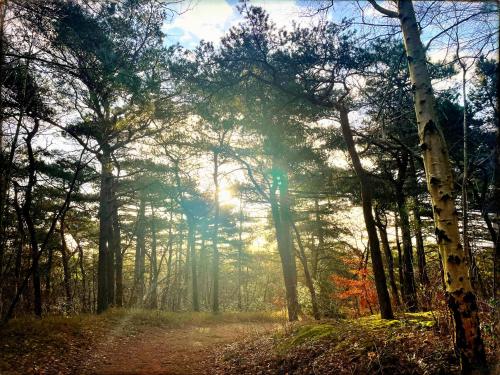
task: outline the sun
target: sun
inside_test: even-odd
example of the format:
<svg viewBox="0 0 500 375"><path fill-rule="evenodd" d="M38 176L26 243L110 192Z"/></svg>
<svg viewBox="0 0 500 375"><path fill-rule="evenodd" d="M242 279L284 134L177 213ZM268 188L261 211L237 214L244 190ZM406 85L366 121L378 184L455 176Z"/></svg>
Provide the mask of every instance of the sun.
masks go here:
<svg viewBox="0 0 500 375"><path fill-rule="evenodd" d="M234 207L233 208L240 206L240 200L238 196L234 194L234 190L229 186L221 186L220 190L218 195L219 201L222 205Z"/></svg>
<svg viewBox="0 0 500 375"><path fill-rule="evenodd" d="M226 187L221 189L220 188L218 196L219 200L221 203L225 203L233 199L235 199L234 198L231 191L227 188Z"/></svg>

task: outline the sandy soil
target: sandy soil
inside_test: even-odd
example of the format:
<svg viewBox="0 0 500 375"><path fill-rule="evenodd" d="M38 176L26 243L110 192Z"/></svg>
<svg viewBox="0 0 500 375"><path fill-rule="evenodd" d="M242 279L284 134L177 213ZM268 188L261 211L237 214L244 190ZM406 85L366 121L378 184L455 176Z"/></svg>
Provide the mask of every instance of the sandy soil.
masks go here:
<svg viewBox="0 0 500 375"><path fill-rule="evenodd" d="M180 328L169 328L145 327L140 330L130 331L130 326L122 325L117 327L105 337L90 351L90 355L81 363L81 374L98 375L130 375L134 374L155 375L210 374L214 364L214 351L221 346L234 342L248 336L266 332L271 330L277 326L270 323L227 323L225 324L211 324L204 326L191 326Z"/></svg>

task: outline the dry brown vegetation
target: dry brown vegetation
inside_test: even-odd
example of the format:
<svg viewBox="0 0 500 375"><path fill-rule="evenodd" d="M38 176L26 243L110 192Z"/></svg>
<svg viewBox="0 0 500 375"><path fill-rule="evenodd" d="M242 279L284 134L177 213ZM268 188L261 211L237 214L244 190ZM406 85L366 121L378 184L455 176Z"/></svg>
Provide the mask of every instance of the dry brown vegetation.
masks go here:
<svg viewBox="0 0 500 375"><path fill-rule="evenodd" d="M318 323L307 320L292 324L286 322L280 313L225 313L217 315L206 313L169 313L153 311L116 309L98 316L88 315L69 317L48 317L41 320L25 318L12 320L1 332L2 340L0 347L0 373L9 375L26 374L296 374L459 374L459 364L453 352L449 332L449 319L440 312L430 312L400 315L396 320L382 320L375 316L354 319L324 320ZM495 336L490 329L484 329L489 360L494 369ZM489 322L486 314L482 321Z"/></svg>

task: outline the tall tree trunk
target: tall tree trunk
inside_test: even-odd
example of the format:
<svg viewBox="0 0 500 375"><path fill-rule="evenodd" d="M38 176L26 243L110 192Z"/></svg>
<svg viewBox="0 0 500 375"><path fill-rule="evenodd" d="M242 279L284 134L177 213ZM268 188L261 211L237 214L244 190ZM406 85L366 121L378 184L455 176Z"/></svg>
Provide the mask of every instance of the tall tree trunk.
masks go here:
<svg viewBox="0 0 500 375"><path fill-rule="evenodd" d="M108 221L107 225L109 233L109 237L107 243L107 249L108 253L106 259L107 290L108 306L111 306L115 304L115 251L114 246L115 238L113 228L113 211L114 193L114 189L111 189L108 209L109 211ZM110 183L113 185L113 182Z"/></svg>
<svg viewBox="0 0 500 375"><path fill-rule="evenodd" d="M132 293L133 296L131 304L138 306L142 306L144 295L144 272L145 266L143 263L145 260L145 207L146 203L144 195L141 192L137 222L136 244L136 248L134 270L134 287Z"/></svg>
<svg viewBox="0 0 500 375"><path fill-rule="evenodd" d="M115 293L115 302L116 306L121 307L123 306L123 258L121 246L121 233L120 222L118 212L118 201L116 195L116 187L115 189L115 194L113 198L112 216L113 242L113 249L115 256L115 282L116 286Z"/></svg>
<svg viewBox="0 0 500 375"><path fill-rule="evenodd" d="M468 272L468 260L460 241L457 212L453 197L453 177L446 144L439 126L439 122L434 95L426 61L425 50L420 39L420 32L416 19L412 2L407 0L399 0L398 5L398 15L401 23L412 85L417 122L427 181L433 207L437 238L445 276L448 304L454 317L456 346L461 358L462 371L467 372L477 370L481 371L487 367L483 343L481 337L477 303Z"/></svg>
<svg viewBox="0 0 500 375"><path fill-rule="evenodd" d="M213 240L212 278L213 280L213 299L212 310L215 314L219 312L219 261L218 236L219 218L220 214L219 193L219 178L218 174L219 162L219 154L216 149L213 154L214 160L213 180L215 189L214 196L214 217Z"/></svg>
<svg viewBox="0 0 500 375"><path fill-rule="evenodd" d="M167 258L167 270L165 280L166 284L162 293L161 304L161 309L166 308L169 294L172 283L172 270L173 248L173 235L172 231L173 223L173 203L171 202L169 213L168 241L167 246L168 255Z"/></svg>
<svg viewBox="0 0 500 375"><path fill-rule="evenodd" d="M182 251L184 239L183 224L183 219L181 214L179 226L179 234L178 241L179 239L176 255L175 270L174 275L175 275L173 284L175 287L176 294L172 294L172 310L175 311L178 306L180 306L181 301L183 293L183 289L182 268Z"/></svg>
<svg viewBox="0 0 500 375"><path fill-rule="evenodd" d="M8 189L10 164L5 159L4 148L5 146L3 125L4 121L4 94L5 90L3 90L5 79L7 76L6 72L5 55L7 49L7 45L5 35L5 20L9 1L5 0L0 2L0 169L3 173L0 173L0 277L3 273L4 266L5 240L5 223L6 209L5 211ZM19 116L18 127L16 131L16 138L19 131L22 115ZM15 147L16 141L13 142L13 147Z"/></svg>
<svg viewBox="0 0 500 375"><path fill-rule="evenodd" d="M90 295L89 293L89 298L87 298L87 277L84 264L84 258L83 249L79 241L77 243L77 247L79 258L79 265L82 281L81 279L82 287L81 300L83 313L84 312L89 312L90 310L90 305L89 307L90 299Z"/></svg>
<svg viewBox="0 0 500 375"><path fill-rule="evenodd" d="M393 319L393 314L387 287L380 246L372 210L372 194L369 181L363 168L358 154L356 150L352 133L350 126L347 109L342 105L338 107L340 115L340 123L344 140L346 143L348 151L356 173L360 182L362 203L363 212L366 228L368 233L371 256L376 288L381 315L382 319Z"/></svg>
<svg viewBox="0 0 500 375"><path fill-rule="evenodd" d="M209 263L207 247L206 242L205 233L207 233L207 228L202 224L200 231L201 242L200 247L200 255L199 257L200 261L198 265L198 279L200 287L200 301L202 301L202 305L206 306L209 310L212 306L212 301L210 293L210 286Z"/></svg>
<svg viewBox="0 0 500 375"><path fill-rule="evenodd" d="M240 190L239 205L239 218L238 239L239 243L238 244L238 253L237 262L238 276L237 280L238 284L238 293L237 297L238 301L238 311L242 311L243 308L242 303L242 269L243 247L243 222L244 218L243 207L243 196Z"/></svg>
<svg viewBox="0 0 500 375"><path fill-rule="evenodd" d="M6 209L12 168L14 163L14 157L20 132L22 126L27 104L26 96L27 78L29 66L29 61L27 58L23 73L23 83L22 104L18 116L16 128L11 144L7 160L5 158L4 152L3 115L3 91L1 87L3 87L3 75L0 74L0 169L0 196L0 284L3 282L2 278L4 270L4 257L6 242L5 227ZM0 72L1 74L4 63L4 55L5 41L3 36L4 28L4 19L7 6L6 0L5 3L0 5L0 34Z"/></svg>
<svg viewBox="0 0 500 375"><path fill-rule="evenodd" d="M151 247L151 269L150 284L149 307L155 310L158 306L157 299L158 301L157 288L159 272L157 256L157 233L154 209L152 202L151 203L151 209L152 213L151 222L151 236L152 240Z"/></svg>
<svg viewBox="0 0 500 375"><path fill-rule="evenodd" d="M300 233L293 220L291 223L296 236L297 244L299 248L299 258L303 267L306 285L310 293L312 307L313 317L318 321L321 317L320 312L318 306L317 298L313 280L310 273L305 250L301 238Z"/></svg>
<svg viewBox="0 0 500 375"><path fill-rule="evenodd" d="M316 230L316 234L318 241L318 245L311 248L313 249L312 256L312 277L316 280L318 276L318 268L320 252L323 251L324 245L324 237L323 228L319 203L319 199L315 196L315 208Z"/></svg>
<svg viewBox="0 0 500 375"><path fill-rule="evenodd" d="M248 264L245 269L245 277L244 289L245 303L244 302L245 307L244 310L247 311L248 311L249 307L249 294L248 287L250 278L249 277L249 269Z"/></svg>
<svg viewBox="0 0 500 375"><path fill-rule="evenodd" d="M108 309L110 301L109 294L111 286L109 284L111 278L109 277L110 267L109 259L110 245L112 238L112 212L111 208L113 179L112 172L111 154L108 145L103 146L103 153L100 158L101 168L101 179L99 209L99 250L97 284L98 288L97 293L97 312L101 313Z"/></svg>
<svg viewBox="0 0 500 375"><path fill-rule="evenodd" d="M36 184L36 162L34 154L32 142L34 137L38 131L39 127L39 121L35 119L34 128L27 134L26 141L28 156L28 181L25 192L25 200L22 209L24 220L26 224L28 232L32 259L32 278L34 294L34 312L37 317L41 317L42 313L42 307L41 284L40 278L38 241L36 233L36 229L31 212L33 196L31 195Z"/></svg>
<svg viewBox="0 0 500 375"><path fill-rule="evenodd" d="M16 285L16 294L21 284L21 274L22 262L24 250L26 235L24 227L24 222L22 214L22 210L18 198L18 190L15 186L14 195L14 208L16 213L18 233L18 244L16 253L15 264L15 269L14 273Z"/></svg>
<svg viewBox="0 0 500 375"><path fill-rule="evenodd" d="M187 308L188 303L190 288L191 286L191 293L193 293L192 288L193 283L189 284L190 276L192 272L191 255L191 233L189 230L189 221L187 220L187 227L188 231L187 232L186 251L184 261L184 269L182 283L183 281L182 293L183 303ZM191 303L192 307L194 302L192 298Z"/></svg>
<svg viewBox="0 0 500 375"><path fill-rule="evenodd" d="M395 188L396 202L401 223L401 227L403 244L403 262L402 266L403 274L403 278L402 293L404 302L408 311L413 312L418 311L418 305L412 260L412 244L409 218L406 203L406 198L404 192L404 184L406 180L406 174L408 162L408 155L404 153L402 158L397 157L398 171L397 181L395 181Z"/></svg>
<svg viewBox="0 0 500 375"><path fill-rule="evenodd" d="M0 2L0 88L4 87L4 81L6 77L5 70L5 54L6 50L5 29L5 19L7 10L8 2L7 0ZM3 270L4 242L3 238L4 230L4 211L7 192L7 177L4 173L0 173L0 234L2 234L2 239L0 239L0 272L4 271ZM4 112L4 90L0 89L0 170L4 171L6 170L6 166L4 154L4 134L3 130Z"/></svg>
<svg viewBox="0 0 500 375"><path fill-rule="evenodd" d="M52 246L49 246L48 251L46 264L44 268L45 284L45 295L50 301L50 298L52 294L52 276L53 258L53 254L54 250Z"/></svg>
<svg viewBox="0 0 500 375"><path fill-rule="evenodd" d="M399 236L399 219L396 211L394 215L395 219L395 233L396 247L398 255L398 272L400 287L402 288L404 284L403 271L403 260L402 253L401 244ZM402 295L402 296L404 300L404 295Z"/></svg>
<svg viewBox="0 0 500 375"><path fill-rule="evenodd" d="M188 230L188 251L190 255L191 268L192 288L192 305L193 311L197 312L200 311L199 300L199 295L197 275L196 248L195 250L196 227L194 218L188 215L187 214Z"/></svg>
<svg viewBox="0 0 500 375"><path fill-rule="evenodd" d="M419 210L419 202L415 199L413 211L415 232L417 252L418 263L418 269L419 281L423 286L428 286L430 282L428 277L427 270L425 253L425 249L423 240L422 225L422 221Z"/></svg>
<svg viewBox="0 0 500 375"><path fill-rule="evenodd" d="M361 277L362 280L366 280L367 276L368 261L369 255L369 251L366 251L366 257L364 257L364 260L362 259L360 270L364 270L366 272L362 272ZM369 308L370 314L373 315L373 310L369 300L368 292L366 286L366 282L363 282L363 290L365 297L366 302ZM370 246L368 243L368 247Z"/></svg>
<svg viewBox="0 0 500 375"><path fill-rule="evenodd" d="M396 306L400 306L401 304L399 297L398 291L395 280L394 269L394 261L391 249L389 243L387 233L387 224L382 222L379 210L375 210L375 223L379 230L380 235L383 248L388 268L389 282L390 287L393 301Z"/></svg>
<svg viewBox="0 0 500 375"><path fill-rule="evenodd" d="M300 309L297 293L297 281L295 257L291 235L291 229L290 206L288 192L288 182L287 169L284 163L280 163L275 159L273 162L273 184L270 195L271 210L275 226L278 249L280 256L284 278L288 315L289 321L297 321ZM279 200L276 195L276 190L279 190Z"/></svg>
<svg viewBox="0 0 500 375"><path fill-rule="evenodd" d="M464 103L463 106L463 169L462 184L462 192L461 196L462 204L462 236L464 251L468 259L469 265L469 274L471 278L472 288L475 290L479 290L483 297L486 297L486 292L481 279L472 250L468 234L469 230L468 203L469 162L468 147L468 124L467 119L468 105L466 89L466 79L467 67L460 57L457 58L462 69L462 94Z"/></svg>
<svg viewBox="0 0 500 375"><path fill-rule="evenodd" d="M91 296L91 311L93 312L97 312L97 305L96 286L97 281L96 268L96 262L94 257L92 257L92 275ZM98 269L98 265L97 263L97 267Z"/></svg>
<svg viewBox="0 0 500 375"><path fill-rule="evenodd" d="M469 162L468 157L468 135L467 112L466 80L466 73L467 71L461 59L459 58L459 62L462 68L462 94L464 103L463 108L463 165L462 188L462 228L463 248L468 260L470 269L469 271L472 276L474 275L472 267L473 263L472 256L468 235L468 191L467 187L468 183L468 173L469 175L468 166ZM474 276L472 280L474 286Z"/></svg>
<svg viewBox="0 0 500 375"><path fill-rule="evenodd" d="M496 300L497 296L497 289L500 285L500 124L497 117L496 125L497 123L496 142L494 154L495 161L494 162L494 193L495 215L495 219L497 223L496 237L494 254L493 271L494 275L493 286L493 296Z"/></svg>
<svg viewBox="0 0 500 375"><path fill-rule="evenodd" d="M414 158L410 156L410 170L412 186L415 194L413 202L413 208L414 224L416 243L417 253L419 282L424 286L428 286L430 282L428 277L427 270L425 252L422 229L422 222L420 214L420 203L417 190L418 184L415 166Z"/></svg>
<svg viewBox="0 0 500 375"><path fill-rule="evenodd" d="M187 307L187 303L190 275L190 258L189 254L190 250L189 236L189 232L187 233L186 246L185 257L182 249L184 240L183 236L182 227L181 227L179 240L180 244L179 251L179 285L178 306L179 308L183 307L183 303Z"/></svg>
<svg viewBox="0 0 500 375"><path fill-rule="evenodd" d="M63 214L60 221L61 250L63 270L63 281L66 298L67 308L71 308L72 303L71 280L69 266L69 259L68 248L65 236L65 215Z"/></svg>

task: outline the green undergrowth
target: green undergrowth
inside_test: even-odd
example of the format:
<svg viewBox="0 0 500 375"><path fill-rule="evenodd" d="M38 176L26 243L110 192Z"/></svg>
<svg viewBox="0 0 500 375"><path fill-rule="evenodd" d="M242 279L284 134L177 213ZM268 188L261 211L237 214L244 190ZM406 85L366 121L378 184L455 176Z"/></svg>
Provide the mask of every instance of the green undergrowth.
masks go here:
<svg viewBox="0 0 500 375"><path fill-rule="evenodd" d="M236 374L240 375L285 373L294 374L334 374L338 375L358 373L363 374L397 373L402 374L432 374L436 373L457 374L458 364L453 352L453 347L448 334L443 334L432 312L399 314L396 319L386 320L375 315L352 319L347 319L316 321L305 321L286 325L282 331L275 332L272 336L254 338L231 346L221 353L218 363L221 374Z"/></svg>
<svg viewBox="0 0 500 375"><path fill-rule="evenodd" d="M428 311L426 312L406 313L402 314L395 319L382 319L377 315L373 315L357 319L349 320L350 321L364 329L370 330L383 329L398 327L430 328L436 326L436 319L432 312Z"/></svg>
<svg viewBox="0 0 500 375"><path fill-rule="evenodd" d="M276 338L279 343L276 348L278 353L283 354L298 346L309 343L313 343L319 340L339 341L340 344L345 341L348 336L359 338L365 337L368 347L372 341L369 339L381 333L390 333L400 329L430 329L437 324L432 312L419 312L417 313L407 313L403 314L396 319L381 319L378 315L374 315L353 319L346 319L316 323L307 322L298 324L290 334L277 333Z"/></svg>
<svg viewBox="0 0 500 375"><path fill-rule="evenodd" d="M297 328L290 337L283 338L281 341L278 337L279 344L277 346L277 353L283 354L302 344L323 339L333 339L339 334L339 327L336 325L323 323L325 324L304 325Z"/></svg>

